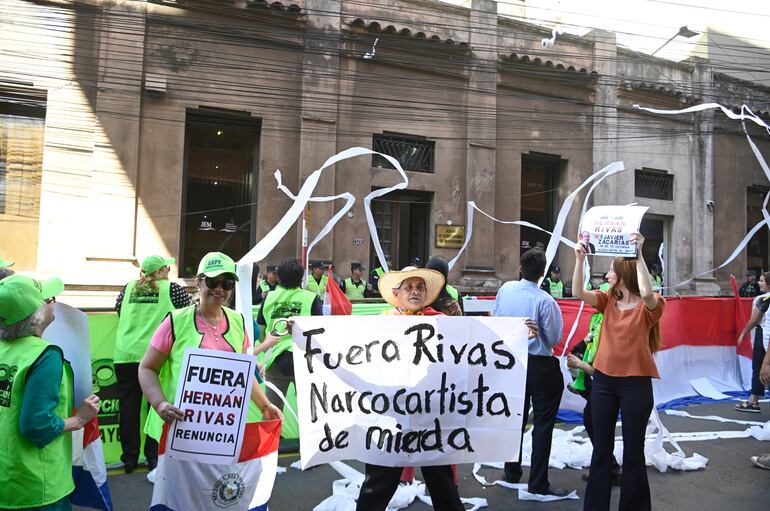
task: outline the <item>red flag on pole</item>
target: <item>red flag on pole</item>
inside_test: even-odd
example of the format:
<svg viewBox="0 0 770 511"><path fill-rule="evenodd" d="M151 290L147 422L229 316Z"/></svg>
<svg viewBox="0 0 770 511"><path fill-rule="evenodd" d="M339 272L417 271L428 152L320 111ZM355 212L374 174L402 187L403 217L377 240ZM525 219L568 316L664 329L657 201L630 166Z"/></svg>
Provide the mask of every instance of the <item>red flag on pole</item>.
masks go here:
<svg viewBox="0 0 770 511"><path fill-rule="evenodd" d="M336 280L332 277L331 266L328 267L328 279L324 301L324 310L330 310L330 315L351 315L352 311L352 304L345 294L343 293Z"/></svg>

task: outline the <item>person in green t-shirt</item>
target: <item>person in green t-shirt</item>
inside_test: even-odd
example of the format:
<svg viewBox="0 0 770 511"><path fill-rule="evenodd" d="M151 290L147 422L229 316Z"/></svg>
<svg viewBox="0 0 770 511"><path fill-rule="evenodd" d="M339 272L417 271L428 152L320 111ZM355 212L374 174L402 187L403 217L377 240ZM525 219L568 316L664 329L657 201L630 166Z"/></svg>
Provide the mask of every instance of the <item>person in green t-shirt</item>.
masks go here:
<svg viewBox="0 0 770 511"><path fill-rule="evenodd" d="M92 393L81 403L73 416L73 374L59 347L51 344L41 338L46 328L53 322L55 296L63 290L63 283L57 278L39 281L20 275L12 275L0 281L0 373L0 437L6 450L0 458L0 509L29 509L55 511L70 509L69 497L74 488L72 473L72 439L69 433L82 428L97 415L100 399Z"/></svg>

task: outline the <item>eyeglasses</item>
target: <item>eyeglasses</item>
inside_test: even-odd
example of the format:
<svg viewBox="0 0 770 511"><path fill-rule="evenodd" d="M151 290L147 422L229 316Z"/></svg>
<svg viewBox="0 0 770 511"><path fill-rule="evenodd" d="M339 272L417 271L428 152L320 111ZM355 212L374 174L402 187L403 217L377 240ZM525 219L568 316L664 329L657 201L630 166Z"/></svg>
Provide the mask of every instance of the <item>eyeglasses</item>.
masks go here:
<svg viewBox="0 0 770 511"><path fill-rule="evenodd" d="M52 297L44 299L44 303L49 304L55 303L56 301L55 297Z"/></svg>
<svg viewBox="0 0 770 511"><path fill-rule="evenodd" d="M207 288L211 289L215 289L221 286L224 291L232 290L235 286L235 280L230 278L218 279L213 278L209 277L205 277L205 283Z"/></svg>

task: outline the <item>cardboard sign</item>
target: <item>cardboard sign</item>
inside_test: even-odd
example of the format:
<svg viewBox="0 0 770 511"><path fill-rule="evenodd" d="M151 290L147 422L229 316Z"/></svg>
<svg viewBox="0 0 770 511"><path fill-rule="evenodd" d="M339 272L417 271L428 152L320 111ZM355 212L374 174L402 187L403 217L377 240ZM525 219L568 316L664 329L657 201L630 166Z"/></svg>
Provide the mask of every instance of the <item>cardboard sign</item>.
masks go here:
<svg viewBox="0 0 770 511"><path fill-rule="evenodd" d="M177 459L216 464L229 464L237 462L240 454L256 360L254 356L206 349L192 349L185 352L174 404L186 415L184 421L175 421L169 430L168 444L168 455Z"/></svg>
<svg viewBox="0 0 770 511"><path fill-rule="evenodd" d="M636 245L629 242L629 235L634 232L638 232L642 218L649 208L642 206L597 206L588 210L582 218L580 226L580 239L587 243L589 255L632 257L636 256L637 249Z"/></svg>
<svg viewBox="0 0 770 511"><path fill-rule="evenodd" d="M434 465L517 459L520 441L527 358L527 331L522 318L499 318L428 316L330 317L295 317L293 350L300 429L300 452L302 468L348 458L385 466Z"/></svg>
<svg viewBox="0 0 770 511"><path fill-rule="evenodd" d="M54 312L55 320L47 327L43 335L45 340L61 348L65 359L69 362L73 370L74 382L74 403L77 408L93 391L90 342L88 318L85 313L68 305L56 302Z"/></svg>

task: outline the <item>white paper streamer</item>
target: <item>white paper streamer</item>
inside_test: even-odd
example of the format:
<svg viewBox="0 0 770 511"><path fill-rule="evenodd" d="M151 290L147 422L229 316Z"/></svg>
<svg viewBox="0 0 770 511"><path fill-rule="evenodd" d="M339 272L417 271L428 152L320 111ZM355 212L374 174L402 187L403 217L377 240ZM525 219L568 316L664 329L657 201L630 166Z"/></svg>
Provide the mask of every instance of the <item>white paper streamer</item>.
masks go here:
<svg viewBox="0 0 770 511"><path fill-rule="evenodd" d="M546 248L546 268L549 268L555 256L568 215L572 207L574 201L580 191L595 180L602 179L607 175L612 175L625 170L624 165L622 161L611 163L602 169L589 176L585 181L567 196L559 211L554 229L553 234ZM541 284L544 276L538 282L538 286Z"/></svg>
<svg viewBox="0 0 770 511"><path fill-rule="evenodd" d="M705 103L680 110L663 110L645 107L636 104L632 107L648 112L663 115L675 115L698 112L711 109L720 109L728 118L741 121L743 130L749 144L766 177L770 180L770 168L748 133L744 121L750 121L764 128L770 134L770 127L760 118L754 114L748 106L742 105L740 114L736 114L732 110L717 103ZM688 279L673 286L673 288L682 286L700 277L707 275L724 267L735 259L743 250L757 231L766 225L770 228L770 214L767 207L770 196L770 191L765 197L762 210L763 220L754 227L743 239L728 258L721 264L715 268L699 273Z"/></svg>
<svg viewBox="0 0 770 511"><path fill-rule="evenodd" d="M408 184L408 178L397 160L391 156L360 147L353 147L328 158L320 168L311 173L295 196L280 183L280 171L275 172L279 187L283 187L285 193L294 198L293 204L275 226L244 256L237 262L238 287L236 295L236 309L243 314L245 318L252 318L252 291L251 280L253 263L259 262L266 258L269 254L292 227L303 212L313 193L324 170L341 161L358 156L376 154L383 157L392 164L404 180L393 187L381 189L371 193L364 199L366 215L375 249L380 259L384 264L384 257L369 206L369 201L397 189L405 188ZM321 240L331 229L329 223L333 226L347 210L343 207L327 224L328 230L322 235L317 236L314 243ZM245 327L251 338L255 343L253 321L245 321ZM314 199L320 201L333 199L322 197Z"/></svg>
<svg viewBox="0 0 770 511"><path fill-rule="evenodd" d="M479 208L474 201L468 201L466 209L467 226L465 239L463 245L453 259L447 263L450 271L462 255L466 249L472 236L473 228L474 210L477 211L495 222L507 225L517 225L530 228L541 231L553 236L553 233L541 227L526 221L517 220L511 221L506 221L495 218ZM570 247L574 248L576 243L562 236L560 241Z"/></svg>
<svg viewBox="0 0 770 511"><path fill-rule="evenodd" d="M702 416L692 415L687 412L679 410L668 409L664 411L667 415L683 417L695 419L714 421L724 423L730 423L753 426L764 426L763 422L745 420L729 419L714 415Z"/></svg>

